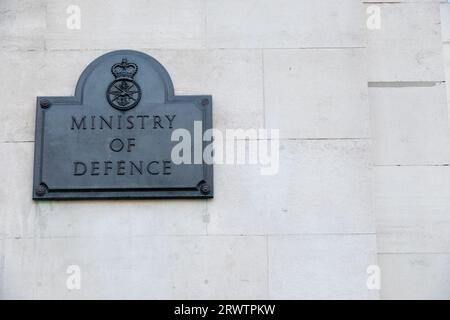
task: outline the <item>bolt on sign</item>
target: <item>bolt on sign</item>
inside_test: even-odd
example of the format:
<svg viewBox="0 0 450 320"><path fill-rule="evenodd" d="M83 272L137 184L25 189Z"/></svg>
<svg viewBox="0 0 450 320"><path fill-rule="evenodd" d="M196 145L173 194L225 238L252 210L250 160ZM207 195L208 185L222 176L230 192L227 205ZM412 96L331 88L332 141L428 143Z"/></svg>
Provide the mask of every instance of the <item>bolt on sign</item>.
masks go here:
<svg viewBox="0 0 450 320"><path fill-rule="evenodd" d="M172 158L172 149L180 141L172 141L172 133L178 129L187 130L194 138L194 132L201 123L201 136L212 127L212 97L208 95L176 96L170 76L163 66L153 58L143 53L129 50L109 52L90 63L81 75L73 97L37 97L34 171L33 200L64 199L128 199L151 198L213 198L213 166L202 161L195 163L173 163ZM201 141L202 149L207 142Z"/></svg>

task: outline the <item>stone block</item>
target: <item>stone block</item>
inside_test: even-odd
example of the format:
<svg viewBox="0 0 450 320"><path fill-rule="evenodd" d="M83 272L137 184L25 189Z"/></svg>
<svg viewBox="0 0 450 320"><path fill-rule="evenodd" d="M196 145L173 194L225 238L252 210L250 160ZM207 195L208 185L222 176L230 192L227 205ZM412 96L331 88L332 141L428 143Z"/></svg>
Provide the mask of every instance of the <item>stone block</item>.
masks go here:
<svg viewBox="0 0 450 320"><path fill-rule="evenodd" d="M304 141L283 141L280 145L280 168L278 174L263 176L258 165L216 165L215 170L215 198L207 203L209 219L208 234L249 234L253 235L272 234L367 233L375 232L375 223L372 216L371 197L371 174L370 143L364 140Z"/></svg>
<svg viewBox="0 0 450 320"><path fill-rule="evenodd" d="M206 45L211 48L294 48L317 47L360 47L365 45L363 8L361 2L352 0L342 0L338 2L331 0L320 1L312 0L305 0L301 1L291 0L274 1L270 0L231 0L227 1L213 0L208 0L206 14Z"/></svg>
<svg viewBox="0 0 450 320"><path fill-rule="evenodd" d="M368 290L367 283L368 276L367 268L372 265L376 265L376 244L374 235L311 235L307 236L269 236L269 282L270 298L277 299L378 299L378 290Z"/></svg>
<svg viewBox="0 0 450 320"><path fill-rule="evenodd" d="M444 83L429 87L369 88L369 102L371 107L372 129L374 145L374 164L379 165L437 165L449 163L449 148L450 144L446 95L446 88Z"/></svg>
<svg viewBox="0 0 450 320"><path fill-rule="evenodd" d="M39 239L4 240L4 250L2 255L4 260L3 279L0 291L3 299L267 299L267 264L266 239L262 237L160 236L136 237L126 235L114 237L66 237ZM66 284L80 274L80 290L69 290ZM79 270L67 269L71 266L76 266Z"/></svg>
<svg viewBox="0 0 450 320"><path fill-rule="evenodd" d="M376 216L378 249L382 253L421 253L450 252L450 223L448 217L450 209L450 167L430 166L417 167L404 166L400 167L375 167L374 184L374 212Z"/></svg>
<svg viewBox="0 0 450 320"><path fill-rule="evenodd" d="M450 268L450 254L418 254L382 254L378 256L379 265L382 271L382 277L381 298L388 300L440 300L438 299L446 300L450 299L450 274L448 271Z"/></svg>
<svg viewBox="0 0 450 320"><path fill-rule="evenodd" d="M203 46L204 21L203 0L177 0L173 1L155 0L136 0L128 4L103 0L97 1L80 0L75 3L68 0L48 0L46 22L47 20L46 44L48 49L107 49L114 50L120 48L126 49L147 48L199 48ZM80 13L80 29L71 29L67 27L67 20L71 18L72 12L67 13L69 6L74 4L78 6Z"/></svg>
<svg viewBox="0 0 450 320"><path fill-rule="evenodd" d="M439 3L435 2L417 2L415 3L381 3L375 4L380 7L381 21L380 29L367 30L368 42L367 50L368 56L369 80L374 82L383 81L393 82L404 81L444 81L444 75L442 65L442 48ZM367 3L366 8L371 5Z"/></svg>
<svg viewBox="0 0 450 320"><path fill-rule="evenodd" d="M35 0L31 1L23 0L2 0L0 4L0 51L31 50L41 50L45 48L44 36L46 29L46 25L45 16L46 8L44 0Z"/></svg>
<svg viewBox="0 0 450 320"><path fill-rule="evenodd" d="M264 54L265 103L266 127L279 129L281 138L366 138L370 136L370 125L367 85L367 71L364 49L313 49L309 50L266 50Z"/></svg>

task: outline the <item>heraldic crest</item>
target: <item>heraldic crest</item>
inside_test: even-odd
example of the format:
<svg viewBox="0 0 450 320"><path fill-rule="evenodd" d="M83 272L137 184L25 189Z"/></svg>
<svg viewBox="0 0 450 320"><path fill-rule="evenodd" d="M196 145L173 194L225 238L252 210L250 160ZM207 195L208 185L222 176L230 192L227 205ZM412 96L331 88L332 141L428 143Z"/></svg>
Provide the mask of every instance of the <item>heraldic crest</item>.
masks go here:
<svg viewBox="0 0 450 320"><path fill-rule="evenodd" d="M141 89L134 79L134 77L138 71L138 67L135 63L131 63L125 58L123 58L121 63L117 63L112 66L111 71L115 78L108 87L106 94L106 98L111 106L119 110L125 111L134 108L139 102L141 98Z"/></svg>

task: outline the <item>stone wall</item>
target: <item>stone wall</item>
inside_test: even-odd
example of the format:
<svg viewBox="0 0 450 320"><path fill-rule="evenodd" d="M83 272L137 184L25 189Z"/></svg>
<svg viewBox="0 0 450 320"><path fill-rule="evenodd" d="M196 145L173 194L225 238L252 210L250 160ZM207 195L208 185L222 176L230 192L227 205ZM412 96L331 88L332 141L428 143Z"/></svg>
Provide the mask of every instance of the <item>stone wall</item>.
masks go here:
<svg viewBox="0 0 450 320"><path fill-rule="evenodd" d="M366 30L368 1L352 0L168 0L109 1L1 0L0 5L0 53L4 66L0 80L4 95L0 131L0 259L0 298L100 298L215 299L219 298L280 299L322 298L365 299L411 297L450 297L449 250L449 130L438 1L375 1L381 8L381 30ZM90 61L108 51L127 48L142 51L159 60L169 71L177 94L213 94L214 128L280 128L280 172L274 176L262 176L256 165L215 165L215 199L209 200L71 201L32 202L31 198L35 107L36 95L72 95L79 75ZM81 30L66 28L67 9L73 3L81 8ZM367 287L367 267L378 264L382 272L381 291ZM81 289L67 290L68 267L75 265L81 269ZM447 4L442 4L443 12L449 12Z"/></svg>
<svg viewBox="0 0 450 320"><path fill-rule="evenodd" d="M405 298L410 299L450 298L450 275L449 271L450 255L450 211L449 130L440 18L440 4L444 16L449 4L441 4L437 1L399 1L402 3L389 3L379 4L382 9L382 26L380 30L368 32L368 51L372 54L369 72L369 98L371 110L371 123L374 146L374 185L373 196L377 227L378 262L382 272L381 299ZM450 30L443 22L442 29L444 34Z"/></svg>

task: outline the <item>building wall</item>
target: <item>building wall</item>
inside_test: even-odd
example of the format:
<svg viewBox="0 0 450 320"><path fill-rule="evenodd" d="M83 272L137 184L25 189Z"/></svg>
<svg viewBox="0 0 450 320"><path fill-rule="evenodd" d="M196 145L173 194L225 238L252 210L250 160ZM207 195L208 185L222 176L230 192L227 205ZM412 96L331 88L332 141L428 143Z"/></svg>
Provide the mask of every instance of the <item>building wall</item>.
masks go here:
<svg viewBox="0 0 450 320"><path fill-rule="evenodd" d="M408 297L449 297L448 169L449 131L438 1L380 3L382 23L380 30L366 30L368 1L352 0L227 0L152 0L112 1L1 0L0 5L0 56L4 63L1 81L3 121L0 130L0 225L0 298L144 298L171 299L218 298L281 299L321 298L366 299ZM32 202L31 198L35 102L38 95L72 95L79 75L90 61L108 51L127 48L142 51L158 59L170 72L177 94L213 94L214 128L280 128L280 172L274 176L263 176L256 165L215 165L215 198L213 200L67 201ZM81 30L66 29L67 7L73 3L81 7ZM369 289L367 267L378 264L382 272L381 291ZM72 264L81 267L81 290L68 290L66 284Z"/></svg>
<svg viewBox="0 0 450 320"><path fill-rule="evenodd" d="M369 74L369 96L374 147L374 191L373 196L377 227L378 262L382 272L381 299L450 299L449 251L450 247L450 208L449 129L441 29L443 35L450 31L444 20L449 18L448 4L437 1L402 2L380 4L382 11L382 27L378 32L368 32L368 51L373 54ZM440 6L443 14L442 26L439 14Z"/></svg>

